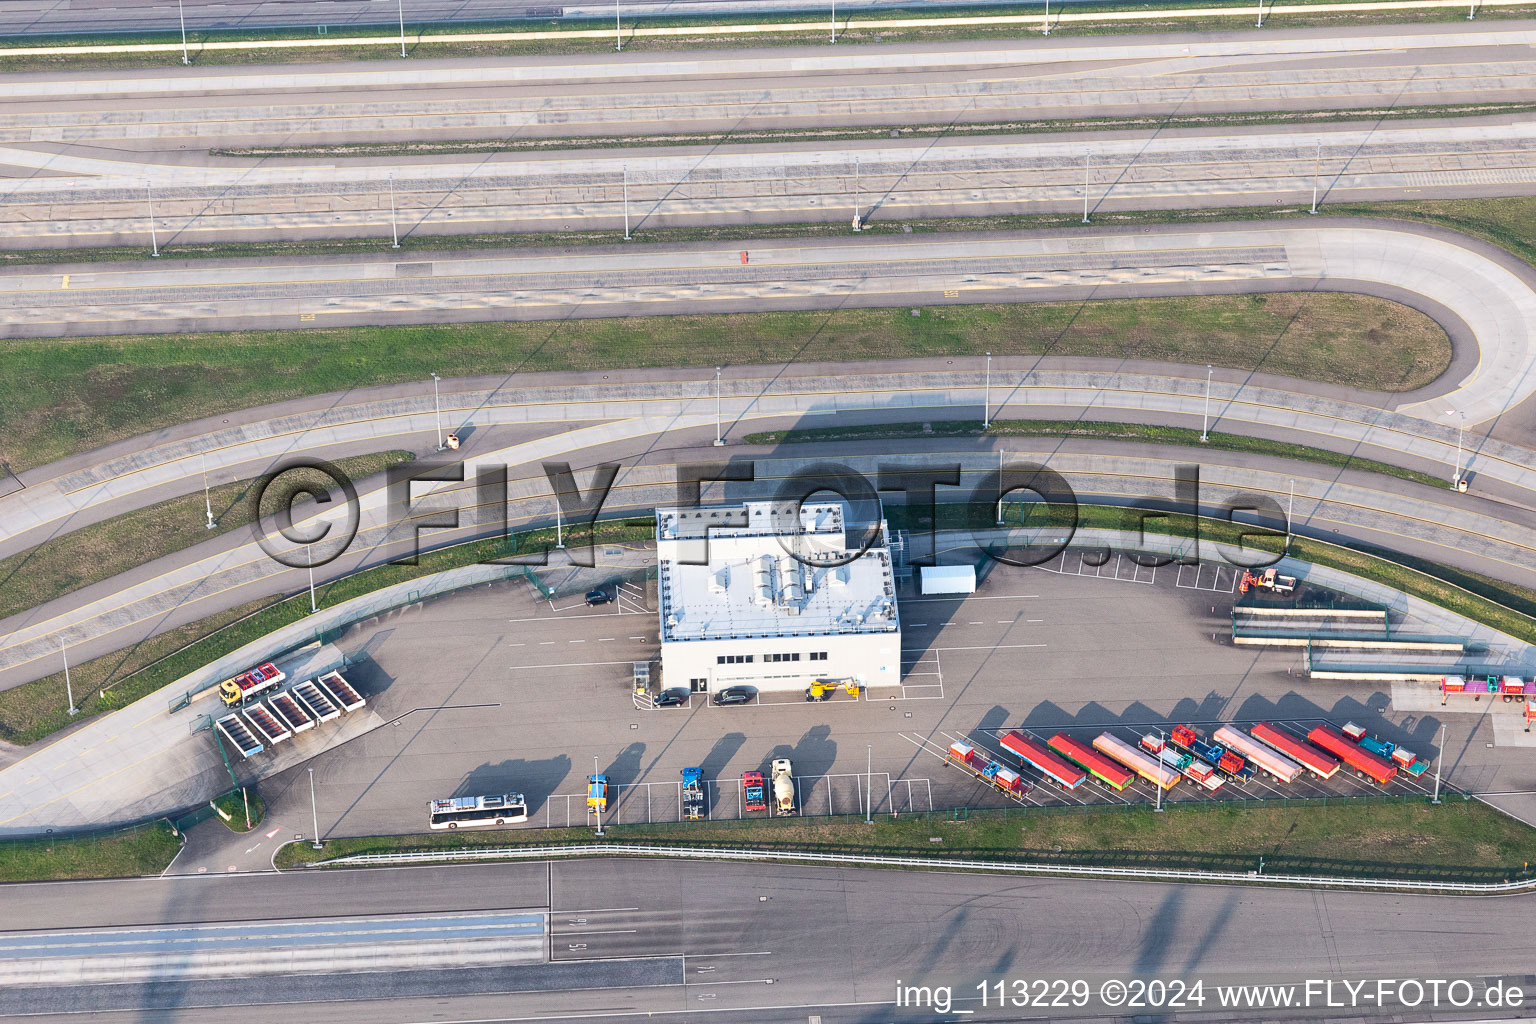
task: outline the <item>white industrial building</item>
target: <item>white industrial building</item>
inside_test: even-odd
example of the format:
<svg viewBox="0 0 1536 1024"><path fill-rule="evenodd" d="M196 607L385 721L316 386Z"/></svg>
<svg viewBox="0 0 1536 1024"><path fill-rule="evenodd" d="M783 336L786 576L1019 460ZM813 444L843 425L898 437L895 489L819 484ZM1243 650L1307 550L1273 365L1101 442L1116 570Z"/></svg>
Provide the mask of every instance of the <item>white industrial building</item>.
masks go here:
<svg viewBox="0 0 1536 1024"><path fill-rule="evenodd" d="M901 639L893 568L884 522L874 544L846 564L829 564L849 555L842 502L797 505L763 501L728 507L656 510L662 686L712 692L741 683L763 690L803 690L816 679L855 680L862 686L896 686L901 679Z"/></svg>

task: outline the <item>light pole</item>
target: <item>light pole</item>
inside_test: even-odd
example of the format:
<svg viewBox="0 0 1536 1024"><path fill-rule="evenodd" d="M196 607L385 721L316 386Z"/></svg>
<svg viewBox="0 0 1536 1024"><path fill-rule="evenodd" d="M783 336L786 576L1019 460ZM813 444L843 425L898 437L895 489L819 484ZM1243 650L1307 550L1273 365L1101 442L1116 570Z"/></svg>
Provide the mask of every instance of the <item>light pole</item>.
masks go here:
<svg viewBox="0 0 1536 1024"><path fill-rule="evenodd" d="M1443 757L1445 741L1446 726L1443 722L1442 725L1437 761L1435 783L1435 788L1432 803L1437 805L1441 802L1439 796L1441 780L1441 770L1443 763Z"/></svg>
<svg viewBox="0 0 1536 1024"><path fill-rule="evenodd" d="M1045 10L1043 30L1043 35L1047 36L1050 34L1049 13L1049 0L1045 0Z"/></svg>
<svg viewBox="0 0 1536 1024"><path fill-rule="evenodd" d="M872 824L872 744L867 744L867 768L866 791L866 824Z"/></svg>
<svg viewBox="0 0 1536 1024"><path fill-rule="evenodd" d="M556 549L564 549L562 520L561 509L558 492L555 497L555 504L557 536Z"/></svg>
<svg viewBox="0 0 1536 1024"><path fill-rule="evenodd" d="M623 165L623 202L624 224L624 240L631 240L631 236L629 224L627 182L627 165Z"/></svg>
<svg viewBox="0 0 1536 1024"><path fill-rule="evenodd" d="M1089 214L1089 197L1091 153L1085 153L1085 181L1083 193L1084 197L1082 223L1086 224L1090 223Z"/></svg>
<svg viewBox="0 0 1536 1024"><path fill-rule="evenodd" d="M439 390L440 376L434 372L430 373L434 383L434 402L436 429L438 442L436 450L440 452L446 450L442 435Z"/></svg>
<svg viewBox="0 0 1536 1024"><path fill-rule="evenodd" d="M596 808L597 822L596 837L603 837L602 807ZM594 781L598 774L598 756L594 754ZM604 794L606 799L606 787Z"/></svg>
<svg viewBox="0 0 1536 1024"><path fill-rule="evenodd" d="M402 59L408 56L406 49L404 31L403 0L398 0L399 27L400 37L400 50Z"/></svg>
<svg viewBox="0 0 1536 1024"><path fill-rule="evenodd" d="M1004 451L1000 448L998 454L998 473L999 477L998 488L998 495L996 507L995 525L1002 528L1005 524L1003 513L1003 497L1004 493L1003 474Z"/></svg>
<svg viewBox="0 0 1536 1024"><path fill-rule="evenodd" d="M149 222L152 239L152 256L157 258L161 255L158 250L157 234L153 209L152 186L151 182L146 179L146 193L148 206Z"/></svg>
<svg viewBox="0 0 1536 1024"><path fill-rule="evenodd" d="M1155 812L1160 814L1163 810L1161 803L1161 795L1163 788L1160 782L1155 782L1156 796ZM1163 733L1160 727L1158 730L1159 744L1160 750L1163 743ZM1167 771L1166 764L1159 759L1159 764L1160 770Z"/></svg>
<svg viewBox="0 0 1536 1024"><path fill-rule="evenodd" d="M1204 409L1200 442L1208 442L1208 425L1211 385L1213 367L1208 363L1208 368L1207 385L1205 395Z"/></svg>
<svg viewBox="0 0 1536 1024"><path fill-rule="evenodd" d="M1311 208L1309 212L1314 215L1317 211L1319 188L1321 144L1319 140L1316 151L1314 170L1314 183Z"/></svg>
<svg viewBox="0 0 1536 1024"><path fill-rule="evenodd" d="M835 44L836 40L836 23L835 0L831 0L830 44Z"/></svg>
<svg viewBox="0 0 1536 1024"><path fill-rule="evenodd" d="M205 495L205 507L207 518L206 529L211 530L215 528L215 522L211 507L211 501L206 470L206 453L201 453L202 473Z"/></svg>
<svg viewBox="0 0 1536 1024"><path fill-rule="evenodd" d="M1294 478L1289 481L1289 496L1286 525L1287 529L1284 553L1288 555L1289 547L1293 533L1294 493Z"/></svg>
<svg viewBox="0 0 1536 1024"><path fill-rule="evenodd" d="M312 848L318 850L323 848L318 829L318 821L313 774L313 767L308 767L308 772L312 801L312 821L314 830Z"/></svg>
<svg viewBox="0 0 1536 1024"><path fill-rule="evenodd" d="M622 51L622 42L620 22L620 0L615 0L615 9L616 51Z"/></svg>
<svg viewBox="0 0 1536 1024"><path fill-rule="evenodd" d="M1463 438L1465 415L1463 411L1459 415L1457 441L1456 460L1453 475L1451 479L1451 489L1458 489L1462 474ZM1446 410L1446 416L1457 414L1456 410Z"/></svg>
<svg viewBox="0 0 1536 1024"><path fill-rule="evenodd" d="M187 44L185 22L183 0L178 0L178 10L181 34L181 39L183 47L183 65L189 65L190 61Z"/></svg>
<svg viewBox="0 0 1536 1024"><path fill-rule="evenodd" d="M1257 0L1257 5L1258 9L1256 27L1262 28L1263 4L1263 0Z"/></svg>
<svg viewBox="0 0 1536 1024"><path fill-rule="evenodd" d="M312 545L306 543L306 559L307 563L309 584L309 592L311 600L311 613L317 613L317 608L313 569L314 564L312 557Z"/></svg>
<svg viewBox="0 0 1536 1024"><path fill-rule="evenodd" d="M393 183L393 171L388 172L388 178L390 201L392 236L392 249L398 249L399 248L395 193Z"/></svg>
<svg viewBox="0 0 1536 1024"><path fill-rule="evenodd" d="M69 704L68 712L71 717L78 713L78 709L75 705L72 694L72 688L67 657L67 652L63 638L59 637L61 651L61 655L63 659L64 671L68 704Z"/></svg>
<svg viewBox="0 0 1536 1024"><path fill-rule="evenodd" d="M855 174L854 178L855 188L855 197L852 226L854 231L861 231L862 227L860 215L861 202L860 201L860 167L858 158L855 159Z"/></svg>
<svg viewBox="0 0 1536 1024"><path fill-rule="evenodd" d="M991 352L986 352L986 364L983 417L983 430L989 429L990 424L990 372Z"/></svg>
<svg viewBox="0 0 1536 1024"><path fill-rule="evenodd" d="M713 443L714 446L723 446L724 442L722 432L722 417L721 380L722 368L717 365L716 370L717 426L717 436Z"/></svg>

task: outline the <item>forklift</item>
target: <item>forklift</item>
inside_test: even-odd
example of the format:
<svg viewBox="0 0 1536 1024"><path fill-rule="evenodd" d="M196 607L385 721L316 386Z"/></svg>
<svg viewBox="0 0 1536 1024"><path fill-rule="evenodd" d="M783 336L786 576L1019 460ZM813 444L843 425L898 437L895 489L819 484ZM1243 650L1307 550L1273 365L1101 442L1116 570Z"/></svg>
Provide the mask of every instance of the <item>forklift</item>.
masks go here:
<svg viewBox="0 0 1536 1024"><path fill-rule="evenodd" d="M860 685L852 678L840 680L818 679L813 682L811 686L806 689L805 694L807 702L820 701L826 701L840 688L857 698L860 692Z"/></svg>

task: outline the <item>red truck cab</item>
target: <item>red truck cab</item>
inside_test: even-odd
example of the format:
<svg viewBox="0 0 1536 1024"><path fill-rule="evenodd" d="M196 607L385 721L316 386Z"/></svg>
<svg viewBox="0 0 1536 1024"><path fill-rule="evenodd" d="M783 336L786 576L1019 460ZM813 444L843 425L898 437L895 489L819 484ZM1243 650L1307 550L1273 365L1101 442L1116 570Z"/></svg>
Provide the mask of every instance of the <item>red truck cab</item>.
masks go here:
<svg viewBox="0 0 1536 1024"><path fill-rule="evenodd" d="M744 807L746 811L766 811L765 787L763 774L758 771L745 771L743 775Z"/></svg>

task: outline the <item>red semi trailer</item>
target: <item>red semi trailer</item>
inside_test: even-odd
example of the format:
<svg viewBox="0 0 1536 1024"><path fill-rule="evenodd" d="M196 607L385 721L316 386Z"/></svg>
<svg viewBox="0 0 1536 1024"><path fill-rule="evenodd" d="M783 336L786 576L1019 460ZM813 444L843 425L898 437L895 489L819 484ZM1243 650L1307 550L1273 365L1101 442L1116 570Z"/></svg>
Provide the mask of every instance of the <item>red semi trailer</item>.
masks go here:
<svg viewBox="0 0 1536 1024"><path fill-rule="evenodd" d="M1253 736L1296 761L1320 778L1331 778L1339 769L1340 761L1270 723L1260 722L1250 730Z"/></svg>
<svg viewBox="0 0 1536 1024"><path fill-rule="evenodd" d="M1394 778L1398 770L1396 765L1367 751L1343 733L1326 724L1316 726L1308 733L1307 740L1340 759L1358 772L1384 786Z"/></svg>

